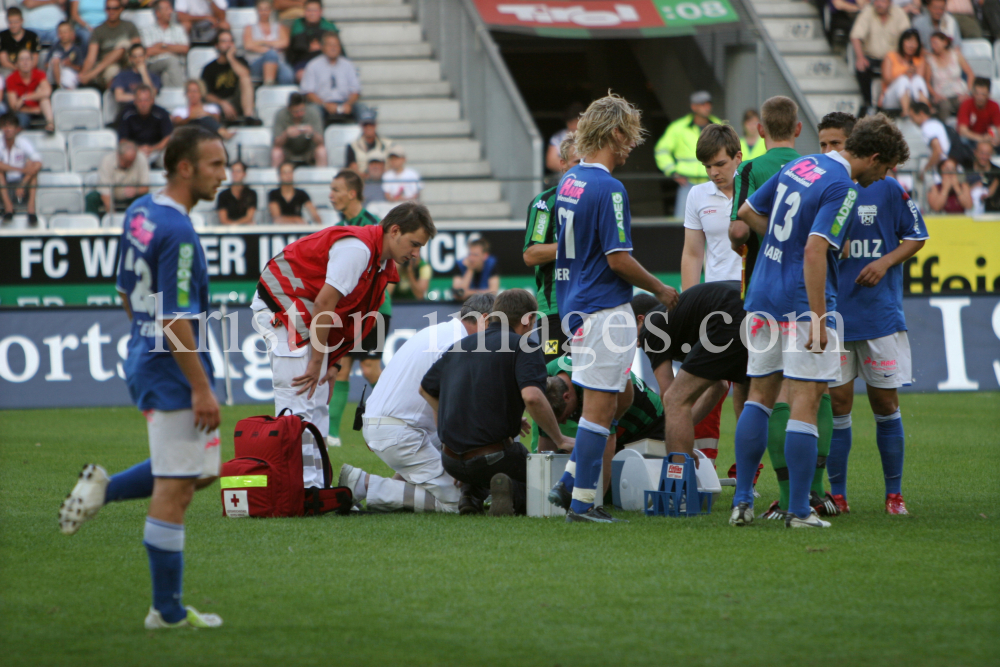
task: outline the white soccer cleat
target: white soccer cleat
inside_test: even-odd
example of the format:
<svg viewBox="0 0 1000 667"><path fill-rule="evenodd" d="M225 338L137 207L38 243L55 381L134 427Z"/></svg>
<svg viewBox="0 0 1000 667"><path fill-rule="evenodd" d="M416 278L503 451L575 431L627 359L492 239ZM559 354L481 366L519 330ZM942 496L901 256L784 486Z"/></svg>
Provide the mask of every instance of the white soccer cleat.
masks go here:
<svg viewBox="0 0 1000 667"><path fill-rule="evenodd" d="M827 528L831 526L830 522L821 520L815 510L811 510L809 517L803 519L792 513L788 512L785 518L785 524L786 528Z"/></svg>
<svg viewBox="0 0 1000 667"><path fill-rule="evenodd" d="M352 493L355 493L355 489L362 475L365 474L363 470L352 466L348 464L343 464L340 471L338 481L338 486L342 487L346 487L350 489Z"/></svg>
<svg viewBox="0 0 1000 667"><path fill-rule="evenodd" d="M754 520L753 506L752 508L749 503L741 502L738 505L732 508L731 516L729 521L730 525L737 526L743 526L752 524Z"/></svg>
<svg viewBox="0 0 1000 667"><path fill-rule="evenodd" d="M341 439L338 437L326 436L326 444L328 448L333 447L341 447L342 445Z"/></svg>
<svg viewBox="0 0 1000 667"><path fill-rule="evenodd" d="M94 517L105 503L106 488L110 480L105 469L97 464L86 464L83 469L76 484L61 505L59 512L59 520L60 530L65 534L70 535L75 534L83 523Z"/></svg>
<svg viewBox="0 0 1000 667"><path fill-rule="evenodd" d="M220 616L216 614L199 612L190 606L186 606L187 617L175 623L169 623L165 621L159 611L151 607L145 619L144 625L147 630L182 628L188 627L193 628L216 628L221 626L223 622Z"/></svg>

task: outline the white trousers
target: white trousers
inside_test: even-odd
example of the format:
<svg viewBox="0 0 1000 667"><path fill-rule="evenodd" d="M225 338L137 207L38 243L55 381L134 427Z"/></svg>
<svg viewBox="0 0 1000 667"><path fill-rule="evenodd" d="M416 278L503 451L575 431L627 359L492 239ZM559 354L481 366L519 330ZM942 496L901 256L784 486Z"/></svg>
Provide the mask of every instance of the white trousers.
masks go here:
<svg viewBox="0 0 1000 667"><path fill-rule="evenodd" d="M910 77L903 75L896 78L890 86L886 89L882 104L883 108L892 109L897 109L901 108L901 101L903 96L908 93L912 102L920 101L920 95L926 97L930 95L925 80L919 76Z"/></svg>
<svg viewBox="0 0 1000 667"><path fill-rule="evenodd" d="M431 433L403 424L384 424L377 418L366 418L362 433L370 449L402 477L405 481L369 475L367 495L367 508L374 511L394 511L402 509L417 512L442 512L457 513L461 493L453 478L444 471L441 461L441 453L435 445Z"/></svg>
<svg viewBox="0 0 1000 667"><path fill-rule="evenodd" d="M318 386L311 399L307 398L306 393L298 394L298 388L291 385L292 379L303 374L308 364L309 356L295 357L278 356L269 351L269 359L272 371L276 416L288 407L292 414L298 415L315 425L325 440L329 435L329 411L330 389L328 382ZM323 487L321 453L311 434L306 430L303 435L303 457L304 483L306 487Z"/></svg>

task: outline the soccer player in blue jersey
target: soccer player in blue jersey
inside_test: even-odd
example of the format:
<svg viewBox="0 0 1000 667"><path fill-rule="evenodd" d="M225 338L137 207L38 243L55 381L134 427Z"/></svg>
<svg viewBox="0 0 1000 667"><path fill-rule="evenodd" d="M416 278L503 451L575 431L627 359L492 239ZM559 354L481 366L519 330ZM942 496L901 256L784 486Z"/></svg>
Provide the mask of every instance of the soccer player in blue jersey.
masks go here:
<svg viewBox="0 0 1000 667"><path fill-rule="evenodd" d="M88 464L60 509L60 527L64 533L73 534L107 502L151 497L144 533L152 580L153 602L145 621L146 629L221 626L222 618L181 605L185 512L195 491L211 484L219 474L219 407L212 389L213 370L206 341L199 339L200 320L209 306L209 280L204 252L188 213L200 200L212 200L225 177L226 152L218 136L196 126L178 129L167 143L164 156L168 184L161 191L138 198L126 211L120 247L117 287L132 325L125 370L130 395L147 419L150 459L110 478L101 466Z"/></svg>
<svg viewBox="0 0 1000 667"><path fill-rule="evenodd" d="M584 389L582 417L578 423L577 437L565 477L554 486L548 497L551 503L563 506L568 488L573 487L567 521L607 523L615 521L607 512L594 506L601 465L616 412L630 398L625 394L637 338L637 327L630 304L635 286L650 292L669 309L677 303L677 292L654 277L631 256L630 212L627 194L622 184L610 174L624 164L633 148L644 140L639 110L619 96L611 94L592 103L581 117L576 134L577 152L583 160L563 176L557 188L556 213L559 228L556 263L557 299L563 329L572 333L570 348L574 366L572 382Z"/></svg>
<svg viewBox="0 0 1000 667"><path fill-rule="evenodd" d="M842 514L850 511L847 499L847 464L852 442L851 412L854 398L854 379L859 376L866 382L869 401L876 420L876 440L881 458L885 483L885 507L888 514L908 514L901 492L904 451L904 437L897 389L912 382L910 351L902 302L903 263L922 248L928 236L923 219L916 205L896 179L888 177L859 191L856 212L857 218L844 242L839 267L837 307L844 324L844 340L839 381L830 384L833 409L833 435L827 466L833 499Z"/></svg>
<svg viewBox="0 0 1000 667"><path fill-rule="evenodd" d="M792 161L754 193L741 207L738 216L764 237L761 252L747 292L745 330L748 357L749 395L736 429L737 486L730 523L739 527L753 522L753 477L767 444L769 416L783 380L787 380L791 416L786 429L785 452L790 484L789 510L785 520L786 528L829 528L829 522L821 521L809 502L810 485L816 469L818 432L816 424L817 409L828 384L839 380L840 341L827 314L835 313L838 283L836 254L853 219L859 188L883 179L889 169L909 158L909 152L901 132L882 114L860 120L842 152L806 156Z"/></svg>

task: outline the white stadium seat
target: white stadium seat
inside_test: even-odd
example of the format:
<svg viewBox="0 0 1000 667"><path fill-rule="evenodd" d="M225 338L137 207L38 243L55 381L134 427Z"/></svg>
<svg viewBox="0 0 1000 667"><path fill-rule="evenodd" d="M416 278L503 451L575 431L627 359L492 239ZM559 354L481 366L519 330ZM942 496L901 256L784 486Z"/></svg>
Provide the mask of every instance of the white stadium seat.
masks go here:
<svg viewBox="0 0 1000 667"><path fill-rule="evenodd" d="M255 8L231 8L226 10L226 20L230 25L231 31L237 48L242 51L244 27L248 25L256 25L258 22L257 12ZM276 21L276 17L272 16L272 22Z"/></svg>
<svg viewBox="0 0 1000 667"><path fill-rule="evenodd" d="M117 136L112 130L97 130L95 131L82 131L69 133L68 138L69 155L72 172L83 173L98 169L104 156L115 151L117 144Z"/></svg>
<svg viewBox="0 0 1000 667"><path fill-rule="evenodd" d="M111 89L107 89L102 96L103 116L103 123L102 127L106 127L113 124L115 122L118 112L118 104L114 97L114 93Z"/></svg>
<svg viewBox="0 0 1000 667"><path fill-rule="evenodd" d="M296 186L308 193L314 205L318 208L332 208L329 196L331 182L339 170L335 168L325 167L300 167L294 171L294 178Z"/></svg>
<svg viewBox="0 0 1000 667"><path fill-rule="evenodd" d="M320 226L325 227L337 225L342 221L342 217L339 212L331 208L318 208L317 211L320 217Z"/></svg>
<svg viewBox="0 0 1000 667"><path fill-rule="evenodd" d="M272 168L263 169L261 168L248 168L246 174L245 183L248 187L252 187L257 194L258 198L258 211L259 213L258 222L270 222L270 218L268 212L268 193L279 186L279 177L276 169Z"/></svg>
<svg viewBox="0 0 1000 667"><path fill-rule="evenodd" d="M298 88L294 86L262 86L256 90L255 104L258 118L260 118L266 127L272 127L276 113L281 109L286 107L291 93L298 92Z"/></svg>
<svg viewBox="0 0 1000 667"><path fill-rule="evenodd" d="M101 225L103 228L120 229L123 227L124 218L125 216L124 212L118 212L111 214L105 214L101 220Z"/></svg>
<svg viewBox="0 0 1000 667"><path fill-rule="evenodd" d="M58 214L51 216L48 220L48 229L97 229L101 227L101 219L92 214L81 213L79 214Z"/></svg>
<svg viewBox="0 0 1000 667"><path fill-rule="evenodd" d="M380 218L384 218L392 209L400 204L397 202L380 201L364 205L367 210Z"/></svg>
<svg viewBox="0 0 1000 667"><path fill-rule="evenodd" d="M169 113L177 108L188 104L184 88L180 87L165 87L161 89L156 97L155 104L163 108Z"/></svg>
<svg viewBox="0 0 1000 667"><path fill-rule="evenodd" d="M20 134L27 139L41 156L44 171L59 172L64 172L68 170L68 157L66 149L66 138L62 133L56 132L51 135L43 131L24 131Z"/></svg>
<svg viewBox="0 0 1000 667"><path fill-rule="evenodd" d="M152 27L156 22L153 9L138 9L136 10L126 10L122 12L121 19L132 22L140 32L145 28Z"/></svg>
<svg viewBox="0 0 1000 667"><path fill-rule="evenodd" d="M992 76L1000 76L1000 38L994 42L993 47L993 58L995 66L995 74Z"/></svg>
<svg viewBox="0 0 1000 667"><path fill-rule="evenodd" d="M53 93L51 98L56 129L60 131L83 130L100 130L103 126L103 119L100 93L92 89L80 89L76 90L58 90Z"/></svg>
<svg viewBox="0 0 1000 667"><path fill-rule="evenodd" d="M360 125L338 125L334 124L326 128L324 135L324 140L328 156L328 163L330 167L339 168L347 165L344 164L346 150L346 146L355 140L361 133Z"/></svg>
<svg viewBox="0 0 1000 667"><path fill-rule="evenodd" d="M226 146L231 163L238 158L248 167L268 167L271 163L271 154L272 134L269 128L257 127L259 128L234 128L237 135L227 142Z"/></svg>
<svg viewBox="0 0 1000 667"><path fill-rule="evenodd" d="M187 55L187 73L189 79L201 79L202 72L205 66L213 60L217 59L219 54L214 47L191 47Z"/></svg>
<svg viewBox="0 0 1000 667"><path fill-rule="evenodd" d="M36 208L38 213L44 215L51 215L57 213L77 214L83 213L85 208L83 190L83 180L79 174L66 172L58 173L43 172L38 175L38 193L36 199Z"/></svg>
<svg viewBox="0 0 1000 667"><path fill-rule="evenodd" d="M962 52L976 76L988 78L992 78L995 72L995 68L993 59L994 55L994 51L993 47L988 40L982 39L967 39L962 42Z"/></svg>

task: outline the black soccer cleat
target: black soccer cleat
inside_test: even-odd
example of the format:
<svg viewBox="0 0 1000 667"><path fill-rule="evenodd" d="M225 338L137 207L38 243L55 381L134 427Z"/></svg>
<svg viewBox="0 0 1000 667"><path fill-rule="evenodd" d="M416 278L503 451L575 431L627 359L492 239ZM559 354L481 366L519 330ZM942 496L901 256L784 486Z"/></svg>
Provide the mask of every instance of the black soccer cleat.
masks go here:
<svg viewBox="0 0 1000 667"><path fill-rule="evenodd" d="M562 481L558 481L552 488L548 494L547 498L550 503L559 507L564 510L569 511L572 499L572 495L565 485Z"/></svg>
<svg viewBox="0 0 1000 667"><path fill-rule="evenodd" d="M762 514L760 518L766 520L785 520L786 511L780 509L779 501L776 500L772 502L768 509Z"/></svg>
<svg viewBox="0 0 1000 667"><path fill-rule="evenodd" d="M593 523L608 524L620 521L610 516L607 512L595 507L591 507L586 513L578 514L571 510L567 510L566 519L567 523L581 522L582 523Z"/></svg>
<svg viewBox="0 0 1000 667"><path fill-rule="evenodd" d="M810 491L810 506L820 516L839 516L840 510L834 497L827 492L822 498L816 491Z"/></svg>

